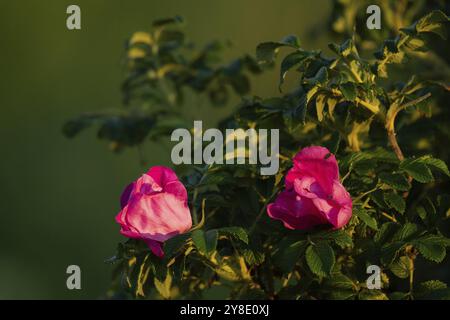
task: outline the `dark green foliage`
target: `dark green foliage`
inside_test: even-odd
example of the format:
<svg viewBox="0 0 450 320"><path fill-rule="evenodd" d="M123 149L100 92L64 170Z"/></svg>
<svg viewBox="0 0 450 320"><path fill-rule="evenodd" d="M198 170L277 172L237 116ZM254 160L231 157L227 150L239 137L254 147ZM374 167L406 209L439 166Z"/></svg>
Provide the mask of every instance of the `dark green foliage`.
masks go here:
<svg viewBox="0 0 450 320"><path fill-rule="evenodd" d="M357 34L339 44L330 44L331 56L303 49L294 35L278 41L261 43L256 50L256 60L247 55L228 64L218 65L216 61L219 46L216 42L200 50L192 50L178 27L179 17L155 22L153 33L136 33L127 44L127 73L123 88L126 107L121 115L89 115L70 121L63 131L71 137L92 123L100 124L99 136L125 146L140 144L146 136L167 134L182 121L172 127L164 121L183 118L177 108L183 105L183 95L186 89L210 96L211 108L226 101L230 90L241 96L250 91L248 72L256 73L273 64L281 47L287 52L281 62L278 83L282 93L276 97L245 97L230 118L223 121L222 128L276 128L280 130L280 170L276 176L260 176L258 165L196 165L179 171L188 190L191 210L197 218L201 213L204 218L192 231L169 240L164 244L165 258L158 261L141 242L131 240L119 245L116 257L117 271L112 291L124 290L134 297L207 298L209 290L219 287L227 298L336 299L405 299L448 298L449 291L445 283L434 278L418 284L415 276L423 270L416 269L418 258L429 264L443 263L450 243L448 225L450 203L448 193L450 173L444 160L437 159L444 153L434 146L424 150L402 134L425 120L428 113L441 112L438 87L449 87L440 79L420 77L409 71L405 56L412 58L418 52L428 54L428 46L439 39L428 39L429 32L444 37L448 26L448 17L440 11L433 11L388 39L369 39L380 47L367 58L360 53L361 37ZM325 145L335 154L339 162L341 181L353 198L353 217L343 230L316 229L307 231L287 230L280 222L267 218L266 207L282 189L284 176L292 165L291 159L300 148L309 145ZM366 267L374 264L381 267L382 289L368 290ZM284 79L290 71L298 78L295 87L288 91ZM413 136L431 144L436 142L416 129ZM395 70L395 66L404 68L400 74ZM448 139L440 142L448 145ZM433 277L425 273L422 277Z"/></svg>
<svg viewBox="0 0 450 320"><path fill-rule="evenodd" d="M126 60L127 72L122 85L123 104L127 107L119 111L82 115L67 122L62 130L65 135L71 137L93 124L99 125L98 137L110 141L113 150L119 150L125 147L140 144L148 137L155 139L169 135L174 129L188 127L192 124L185 122L180 109L186 95L199 94L206 95L214 106L224 106L232 92L239 95L247 94L250 89L248 74L255 74L261 72L261 68L251 56L246 55L224 64L220 57L225 45L217 42L212 42L199 49L187 40L181 28L183 20L179 17L154 22L152 32L135 32L126 43Z"/></svg>

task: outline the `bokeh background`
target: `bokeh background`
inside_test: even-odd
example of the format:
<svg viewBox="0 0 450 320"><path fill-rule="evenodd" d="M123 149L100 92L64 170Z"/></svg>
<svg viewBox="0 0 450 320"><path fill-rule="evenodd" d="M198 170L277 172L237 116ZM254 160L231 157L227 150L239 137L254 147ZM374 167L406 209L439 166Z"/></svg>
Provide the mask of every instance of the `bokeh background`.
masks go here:
<svg viewBox="0 0 450 320"><path fill-rule="evenodd" d="M117 242L123 240L113 219L119 209L118 199L124 186L146 169L140 163L137 149L127 149L119 154L110 153L104 142L97 141L93 130L88 130L75 139L69 140L62 135L61 128L66 120L83 112L119 108L121 104L120 84L123 77L124 42L135 31L149 29L153 20L176 15L182 15L186 21L186 32L190 39L201 45L214 39L232 42L232 47L223 53L225 57L232 58L247 53L253 53L258 42L280 39L287 34L298 34L304 48L325 48L327 43L326 21L330 13L331 3L326 0L214 0L129 0L72 0L0 0L0 213L1 217L0 248L0 299L90 299L101 298L110 281L111 267L103 262L114 254ZM278 72L272 71L256 77L251 93L262 96L277 95ZM147 143L142 151L149 165L169 164L170 150L154 143ZM66 267L71 264L80 265L82 273L82 290L67 290L66 285ZM68 31L66 27L66 7L75 3L81 7L81 30ZM229 113L235 101L231 101L229 105L212 116L192 105L192 117L213 123Z"/></svg>

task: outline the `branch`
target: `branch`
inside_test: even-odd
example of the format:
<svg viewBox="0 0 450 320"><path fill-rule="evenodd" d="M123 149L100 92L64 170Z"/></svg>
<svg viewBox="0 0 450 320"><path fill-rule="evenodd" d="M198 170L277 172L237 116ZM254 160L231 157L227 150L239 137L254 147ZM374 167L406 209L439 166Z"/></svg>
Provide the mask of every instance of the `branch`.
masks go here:
<svg viewBox="0 0 450 320"><path fill-rule="evenodd" d="M431 93L428 93L418 98L413 100L412 100L402 105L398 106L394 105L390 107L393 108L392 113L388 111L388 115L386 121L386 127L390 144L394 152L399 160L401 161L405 158L396 138L395 127L395 119L397 115L400 111L409 107L417 104L425 100L431 96Z"/></svg>
<svg viewBox="0 0 450 320"><path fill-rule="evenodd" d="M388 138L391 146L398 159L402 162L405 158L401 149L396 138L396 134L394 130L388 130Z"/></svg>
<svg viewBox="0 0 450 320"><path fill-rule="evenodd" d="M398 111L402 110L419 103L423 101L431 96L431 94L430 92L416 99L410 101L402 105L398 108Z"/></svg>

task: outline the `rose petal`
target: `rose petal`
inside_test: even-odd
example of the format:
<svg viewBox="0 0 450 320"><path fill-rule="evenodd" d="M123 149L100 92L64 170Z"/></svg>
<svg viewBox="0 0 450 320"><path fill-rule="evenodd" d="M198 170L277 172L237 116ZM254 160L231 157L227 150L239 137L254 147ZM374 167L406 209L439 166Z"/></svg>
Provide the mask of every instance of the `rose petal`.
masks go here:
<svg viewBox="0 0 450 320"><path fill-rule="evenodd" d="M126 224L131 227L137 230L147 238L163 242L176 235L187 231L192 227L192 222L190 212L185 202L181 201L173 194L163 193L148 195L139 194L134 196L130 200L125 217Z"/></svg>
<svg viewBox="0 0 450 320"><path fill-rule="evenodd" d="M130 198L132 192L135 186L135 182L129 183L122 193L120 200L121 208L123 209L127 204Z"/></svg>
<svg viewBox="0 0 450 320"><path fill-rule="evenodd" d="M162 186L158 183L156 182L154 178L146 174L143 174L136 182L136 184L131 195L131 196L135 195L139 193L147 194L148 195L160 192L164 191L163 190Z"/></svg>
<svg viewBox="0 0 450 320"><path fill-rule="evenodd" d="M311 199L320 198L326 198L328 197L326 193L324 191L321 186L314 177L305 177L301 179L296 179L294 182L294 189L297 194L303 197L306 197Z"/></svg>
<svg viewBox="0 0 450 320"><path fill-rule="evenodd" d="M307 230L317 225L328 223L325 218L315 207L310 199L297 196L295 192L289 191L285 191L280 193L275 202L268 205L267 212L271 218L281 220L286 228L293 229Z"/></svg>
<svg viewBox="0 0 450 320"><path fill-rule="evenodd" d="M336 228L340 228L347 224L351 217L352 213L352 202L350 196L343 186L339 181L334 181L333 188L333 193L331 197L327 198L322 198L318 197L312 200L312 201L316 208L324 214L329 222L331 224Z"/></svg>
<svg viewBox="0 0 450 320"><path fill-rule="evenodd" d="M179 181L177 176L175 172L170 168L163 166L155 166L151 168L150 168L146 175L150 176L156 183L164 189L166 185L167 184L174 181Z"/></svg>
<svg viewBox="0 0 450 320"><path fill-rule="evenodd" d="M341 205L352 205L352 200L350 195L342 184L338 181L334 181L333 188L332 199Z"/></svg>
<svg viewBox="0 0 450 320"><path fill-rule="evenodd" d="M334 227L334 229L339 229L346 225L349 221L352 215L352 208L350 207L344 206L346 207L335 207L330 211L327 213L328 220Z"/></svg>
<svg viewBox="0 0 450 320"><path fill-rule="evenodd" d="M286 180L286 187L291 188L295 180L307 176L314 177L326 193L331 193L333 181L339 179L339 171L337 162L335 156L326 148L318 146L313 146L304 148L293 158L294 166L288 174Z"/></svg>
<svg viewBox="0 0 450 320"><path fill-rule="evenodd" d="M186 188L184 186L181 182L177 180L178 181L172 181L166 184L164 188L164 192L170 194L174 195L177 199L187 204L188 197Z"/></svg>

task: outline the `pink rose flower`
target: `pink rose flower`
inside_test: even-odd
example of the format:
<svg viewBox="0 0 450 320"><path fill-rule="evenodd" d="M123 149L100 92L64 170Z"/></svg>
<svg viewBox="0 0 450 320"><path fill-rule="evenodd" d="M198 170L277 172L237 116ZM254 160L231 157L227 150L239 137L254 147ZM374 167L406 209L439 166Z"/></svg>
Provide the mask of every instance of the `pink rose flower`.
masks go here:
<svg viewBox="0 0 450 320"><path fill-rule="evenodd" d="M187 192L184 186L178 179L174 171L169 168L161 166L155 166L137 180L126 187L121 197L121 207L122 209L116 217L116 221L121 225L121 234L130 238L144 240L153 253L159 257L163 257L164 253L162 249L163 242L179 234L187 232L192 226L191 214L187 202Z"/></svg>
<svg viewBox="0 0 450 320"><path fill-rule="evenodd" d="M274 203L269 204L267 208L268 214L271 218L281 220L286 228L293 229L307 230L319 225L330 225L334 229L338 229L347 224L351 217L352 213L352 200L349 194L339 180L339 171L337 162L335 156L326 148L318 146L313 146L302 149L293 159L294 165L289 171L285 178L285 190L279 194Z"/></svg>

